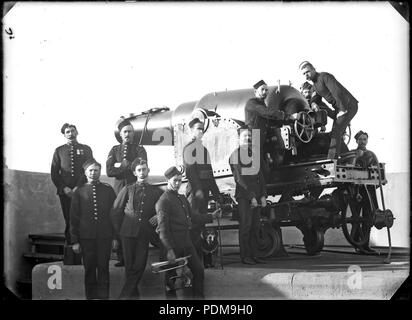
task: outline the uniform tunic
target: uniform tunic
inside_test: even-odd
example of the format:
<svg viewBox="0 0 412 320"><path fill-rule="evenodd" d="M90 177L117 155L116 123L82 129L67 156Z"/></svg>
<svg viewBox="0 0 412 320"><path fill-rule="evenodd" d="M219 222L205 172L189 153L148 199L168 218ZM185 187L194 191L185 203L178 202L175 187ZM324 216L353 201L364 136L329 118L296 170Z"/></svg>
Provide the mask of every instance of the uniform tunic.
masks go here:
<svg viewBox="0 0 412 320"><path fill-rule="evenodd" d="M313 82L314 87L317 93L325 99L335 110L344 112L345 111L350 111L358 102L353 96L342 84L337 81L333 75L326 72L317 73Z"/></svg>
<svg viewBox="0 0 412 320"><path fill-rule="evenodd" d="M86 145L78 143L74 143L72 144L66 144L56 148L53 156L51 168L51 178L57 189L57 194L62 195L64 194L63 187L68 187L71 189L87 181L84 178L84 171L82 167L85 161L93 157L91 148Z"/></svg>
<svg viewBox="0 0 412 320"><path fill-rule="evenodd" d="M358 110L358 102L348 90L334 78L334 76L326 72L316 73L313 81L316 92L326 100L335 110L336 114L341 111L346 113L334 120L331 133L331 141L328 153L328 159L336 159L342 151L341 146L343 141L342 136L346 128L349 124L352 118L354 117Z"/></svg>
<svg viewBox="0 0 412 320"><path fill-rule="evenodd" d="M138 145L129 143L123 143L117 146L113 146L109 153L106 163L106 172L108 177L114 177L114 189L117 195L125 185L130 184L136 182L136 177L130 167L130 166L125 167L123 166L119 167L115 167L115 163L120 163L124 160L131 162L138 157L142 158L147 160L147 155L146 151L143 146Z"/></svg>
<svg viewBox="0 0 412 320"><path fill-rule="evenodd" d="M110 185L98 182L96 183L87 183L77 189L73 194L70 213L71 229L70 227L72 243L80 243L81 250L85 272L85 290L87 299L107 299L109 296L109 264L111 248L111 244L114 233L113 225L110 217L110 213L115 197L114 191Z"/></svg>
<svg viewBox="0 0 412 320"><path fill-rule="evenodd" d="M147 261L149 244L149 240L160 245L158 237L152 225L150 224L149 219L156 215L155 205L163 192L159 188L146 183L139 184L135 183L123 188L118 195L113 206L112 215L116 231L120 235L123 245L123 252L125 263L126 280L119 298L136 298L139 296L138 285L144 272Z"/></svg>

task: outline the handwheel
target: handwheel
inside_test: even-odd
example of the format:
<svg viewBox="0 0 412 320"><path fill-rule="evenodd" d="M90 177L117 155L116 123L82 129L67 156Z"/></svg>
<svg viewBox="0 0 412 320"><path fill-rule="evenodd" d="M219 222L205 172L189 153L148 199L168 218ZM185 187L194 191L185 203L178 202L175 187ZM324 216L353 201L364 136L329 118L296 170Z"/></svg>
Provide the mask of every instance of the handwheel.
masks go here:
<svg viewBox="0 0 412 320"><path fill-rule="evenodd" d="M310 142L312 139L314 135L315 130L314 129L314 125L313 120L309 115L307 112L302 111L298 113L297 118L294 123L294 130L296 135L301 142L306 143Z"/></svg>

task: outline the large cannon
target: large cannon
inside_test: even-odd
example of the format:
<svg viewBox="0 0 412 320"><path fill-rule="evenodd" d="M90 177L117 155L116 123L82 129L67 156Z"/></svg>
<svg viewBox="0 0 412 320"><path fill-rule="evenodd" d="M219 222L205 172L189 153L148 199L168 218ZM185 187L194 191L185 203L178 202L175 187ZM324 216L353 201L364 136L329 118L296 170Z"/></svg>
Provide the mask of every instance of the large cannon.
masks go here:
<svg viewBox="0 0 412 320"><path fill-rule="evenodd" d="M262 223L260 231L256 235L255 246L263 257L275 254L279 251L281 243L281 226L295 226L301 230L305 247L309 254L316 254L323 248L325 231L329 228L342 228L344 234L349 243L356 248L360 248L369 241L369 233L372 226L379 228L392 226L394 218L390 210L385 210L382 187L386 182L384 163L372 167L369 163L357 164L357 153L348 152L346 144L342 143L341 158L337 160L327 158L330 137L329 133L318 132L318 127L326 125L326 115L320 111L317 115L310 112L306 99L291 85L270 86L266 101L267 107L283 111L287 114L298 114L297 119L292 121L268 121L268 132L262 155L269 164L269 173L265 176L268 193L271 197L269 204L262 212ZM183 165L182 152L183 148L189 141L188 122L196 116L204 121L205 129L203 143L209 151L215 176L218 181L232 176L228 160L230 155L237 147L237 128L244 122L246 102L254 96L252 88L239 90L209 93L199 100L181 104L173 111L166 108L152 109L137 115L122 117L118 122L126 118L132 123L136 140L144 145L169 145L174 147L176 164ZM377 188L381 189L383 210L379 209L376 193ZM228 201L227 207L235 211L236 203L231 197L226 197ZM115 135L120 142L119 134L116 128Z"/></svg>

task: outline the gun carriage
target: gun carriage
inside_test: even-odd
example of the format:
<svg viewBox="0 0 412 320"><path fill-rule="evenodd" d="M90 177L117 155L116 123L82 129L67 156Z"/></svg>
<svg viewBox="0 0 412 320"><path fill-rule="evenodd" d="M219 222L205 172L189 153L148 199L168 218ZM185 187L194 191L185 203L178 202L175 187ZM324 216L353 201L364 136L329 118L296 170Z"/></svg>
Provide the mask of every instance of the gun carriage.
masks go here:
<svg viewBox="0 0 412 320"><path fill-rule="evenodd" d="M391 211L385 209L382 186L387 183L384 162L372 167L369 158L356 152L349 152L346 144L342 143L341 156L337 159L326 159L330 141L330 133L319 132L319 127L327 125L326 111L311 112L307 102L298 90L289 85L269 86L269 93L265 101L268 107L283 111L288 115L297 114L297 120L268 120L268 131L262 154L269 165L269 171L265 173L268 195L271 196L266 207L261 209L261 225L254 244L261 257L275 255L281 248L281 227L294 226L302 232L304 245L308 254L313 255L321 251L324 244L324 232L330 228L341 228L346 239L354 248L361 248L369 239L369 230L373 226L379 229L391 227L394 219ZM183 148L189 141L188 122L196 116L204 121L205 131L203 142L210 154L215 177L221 190L226 189L223 211L233 218L236 214L236 202L233 198L234 184L228 160L230 155L237 147L237 129L244 122L246 102L255 95L252 89L208 93L199 100L181 104L174 111L167 108L151 109L141 114L121 118L118 123L126 118L132 123L135 131L135 139L144 145L166 145L173 146L177 165L183 164L182 153ZM376 193L380 187L382 211ZM116 128L115 135L120 142L119 134ZM210 202L210 209L214 210L214 203Z"/></svg>

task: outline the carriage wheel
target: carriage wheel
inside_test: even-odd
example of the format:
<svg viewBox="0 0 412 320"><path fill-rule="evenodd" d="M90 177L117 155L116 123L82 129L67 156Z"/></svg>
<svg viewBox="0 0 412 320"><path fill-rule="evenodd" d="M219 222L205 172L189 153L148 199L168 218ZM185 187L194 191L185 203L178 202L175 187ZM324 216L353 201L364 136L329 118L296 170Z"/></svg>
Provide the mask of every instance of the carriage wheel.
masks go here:
<svg viewBox="0 0 412 320"><path fill-rule="evenodd" d="M306 143L310 142L312 139L314 135L315 130L314 129L314 124L312 119L307 112L301 111L300 113L299 111L297 118L294 123L294 130L296 135L301 142Z"/></svg>
<svg viewBox="0 0 412 320"><path fill-rule="evenodd" d="M252 238L251 244L251 248L257 257L261 258L265 258L278 253L281 248L281 240L279 232L273 228L269 222L262 220L259 227Z"/></svg>
<svg viewBox="0 0 412 320"><path fill-rule="evenodd" d="M356 248L360 248L369 242L370 230L373 225L375 207L372 200L372 195L365 185L361 186L355 186L355 192L353 192L344 205L341 212L342 222L342 230L347 241Z"/></svg>
<svg viewBox="0 0 412 320"><path fill-rule="evenodd" d="M309 255L315 255L319 253L323 248L324 244L324 231L319 229L314 228L310 228L303 231L303 240L305 247L306 250Z"/></svg>

